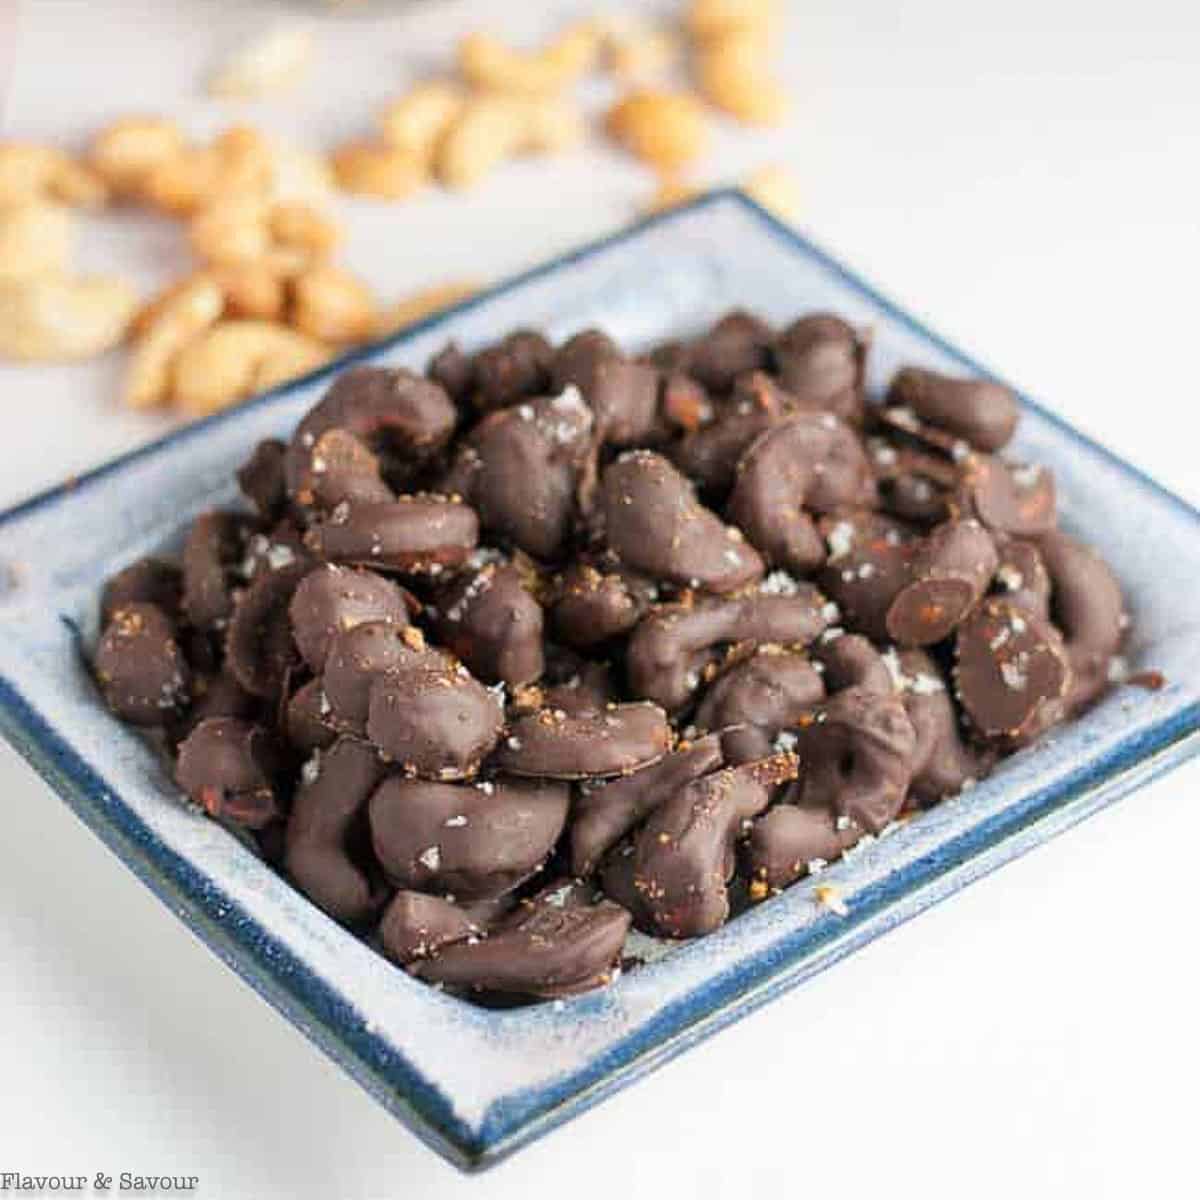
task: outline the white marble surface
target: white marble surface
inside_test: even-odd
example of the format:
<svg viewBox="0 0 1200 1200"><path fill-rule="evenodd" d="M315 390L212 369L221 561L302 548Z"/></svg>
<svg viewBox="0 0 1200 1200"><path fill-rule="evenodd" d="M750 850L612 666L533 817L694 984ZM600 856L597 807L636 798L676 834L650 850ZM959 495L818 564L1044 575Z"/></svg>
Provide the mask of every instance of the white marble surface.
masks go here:
<svg viewBox="0 0 1200 1200"><path fill-rule="evenodd" d="M762 1194L971 1196L1192 1194L1192 1078L1200 1068L1194 951L1196 763L992 877L697 1050L482 1179L467 1181L429 1154L227 972L109 856L7 748L0 769L8 818L0 844L0 1028L4 1028L0 1171L199 1174L202 1196L303 1198L525 1196L546 1185L577 1196ZM901 5L795 3L783 51L799 114L790 130L755 138L722 131L714 179L770 159L789 161L805 181L808 230L925 318L1196 502L1194 385L1180 380L1196 321L1191 275L1200 264L1197 157L1200 134L1200 21L1186 3L1014 3L984 11L934 0ZM196 98L203 64L253 28L309 8L199 0L25 0L4 135L80 137L100 117L134 109L173 110L201 130L239 114ZM389 295L453 273L497 277L626 221L650 186L638 170L602 148L547 169L523 163L467 197L430 196L403 207L352 205L349 259ZM246 114L296 136L331 138L365 125L374 104L436 60L455 33L487 21L532 32L587 3L506 4L453 0L319 25L322 63L294 104L256 106ZM111 401L116 364L34 371L0 367L8 412L0 500L6 503L155 434L156 422L117 413ZM132 263L147 287L167 273L179 252L172 228L124 218L90 227L82 255L87 264Z"/></svg>

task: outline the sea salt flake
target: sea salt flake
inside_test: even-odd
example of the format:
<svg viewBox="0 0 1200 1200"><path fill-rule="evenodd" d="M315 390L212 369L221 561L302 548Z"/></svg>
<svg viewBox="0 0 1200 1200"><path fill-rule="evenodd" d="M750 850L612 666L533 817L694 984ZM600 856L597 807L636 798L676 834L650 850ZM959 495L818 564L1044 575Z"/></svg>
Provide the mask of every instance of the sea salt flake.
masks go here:
<svg viewBox="0 0 1200 1200"><path fill-rule="evenodd" d="M1028 686L1028 677L1016 660L1000 663L1000 673L1004 683L1009 689L1016 691L1023 691Z"/></svg>
<svg viewBox="0 0 1200 1200"><path fill-rule="evenodd" d="M842 521L833 525L826 534L826 540L829 550L829 561L835 561L845 556L853 547L855 539L855 528L848 522Z"/></svg>
<svg viewBox="0 0 1200 1200"><path fill-rule="evenodd" d="M449 818L444 822L444 826L454 828L463 827L468 824L468 820L466 816L460 814Z"/></svg>
<svg viewBox="0 0 1200 1200"><path fill-rule="evenodd" d="M440 855L440 849L436 844L428 847L418 856L418 861L430 871L436 871L439 869L441 860Z"/></svg>

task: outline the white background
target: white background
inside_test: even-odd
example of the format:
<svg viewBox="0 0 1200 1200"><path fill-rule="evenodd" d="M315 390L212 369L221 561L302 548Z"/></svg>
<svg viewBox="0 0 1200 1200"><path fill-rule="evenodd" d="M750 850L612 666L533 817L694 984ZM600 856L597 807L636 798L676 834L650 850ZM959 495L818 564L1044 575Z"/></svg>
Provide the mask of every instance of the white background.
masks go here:
<svg viewBox="0 0 1200 1200"><path fill-rule="evenodd" d="M701 1047L481 1179L464 1179L421 1146L213 958L97 842L10 751L0 748L0 1170L199 1174L202 1196L268 1198L612 1196L1033 1197L1195 1196L1199 989L1196 960L1200 763L1181 770L985 881ZM806 228L919 314L1195 502L1199 499L1195 374L1185 374L1197 337L1196 269L1200 266L1200 22L1189 2L840 3L795 3L782 51L798 114L790 129L766 136L723 130L712 179L767 161L787 161L803 180ZM168 110L207 130L236 114L198 98L203 64L286 7L193 0L27 0L4 133L80 140L97 120L129 110ZM350 260L388 296L449 276L498 277L628 220L652 185L636 167L601 147L551 167L521 163L468 197L433 194L405 206L353 205ZM322 142L363 129L377 102L444 59L454 34L484 23L531 34L588 5L455 1L320 23L321 66L297 99L239 114ZM118 412L111 398L117 365L0 371L4 424L0 501L13 500L154 434L162 423ZM87 264L128 263L147 287L175 269L178 233L140 217L100 222L83 248Z"/></svg>

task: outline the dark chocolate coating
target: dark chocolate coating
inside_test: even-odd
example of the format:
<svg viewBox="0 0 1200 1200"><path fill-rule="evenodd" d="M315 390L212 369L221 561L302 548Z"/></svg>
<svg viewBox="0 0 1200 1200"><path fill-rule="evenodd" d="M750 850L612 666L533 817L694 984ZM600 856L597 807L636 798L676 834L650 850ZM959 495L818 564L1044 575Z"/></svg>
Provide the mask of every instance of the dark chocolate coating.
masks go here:
<svg viewBox="0 0 1200 1200"><path fill-rule="evenodd" d="M627 446L646 439L656 427L659 399L659 373L652 365L627 358L606 335L594 330L584 330L562 346L554 358L552 387L557 393L574 384L596 417L596 426L602 440L610 445Z"/></svg>
<svg viewBox="0 0 1200 1200"><path fill-rule="evenodd" d="M769 756L780 731L794 724L826 695L822 677L805 655L760 651L724 670L707 688L693 718L697 728L719 732L726 763L734 765Z"/></svg>
<svg viewBox="0 0 1200 1200"><path fill-rule="evenodd" d="M337 728L332 719L332 711L324 691L323 679L319 676L303 684L289 699L284 716L284 728L288 743L304 754L311 754L314 750L327 748L337 739Z"/></svg>
<svg viewBox="0 0 1200 1200"><path fill-rule="evenodd" d="M819 313L800 318L781 332L775 343L774 356L780 383L792 396L795 407L808 411L817 410L831 412L852 424L860 424L863 416L863 379L866 345L854 328L839 317Z"/></svg>
<svg viewBox="0 0 1200 1200"><path fill-rule="evenodd" d="M518 775L567 780L619 775L634 771L660 759L669 749L671 734L665 713L656 705L644 702L610 705L601 711L574 715L546 707L513 721L494 758L499 768Z"/></svg>
<svg viewBox="0 0 1200 1200"><path fill-rule="evenodd" d="M362 440L346 430L334 427L321 434L305 459L294 488L294 497L298 505L328 513L342 503L384 503L394 499L394 493L382 477L379 459Z"/></svg>
<svg viewBox="0 0 1200 1200"><path fill-rule="evenodd" d="M260 517L267 521L277 521L283 514L287 499L284 460L286 453L286 443L276 439L266 439L258 443L250 458L236 471L236 477L242 493L252 504Z"/></svg>
<svg viewBox="0 0 1200 1200"><path fill-rule="evenodd" d="M429 362L426 374L431 381L441 386L454 402L461 406L469 400L474 386L474 360L464 352L456 341L451 340Z"/></svg>
<svg viewBox="0 0 1200 1200"><path fill-rule="evenodd" d="M893 662L901 700L916 737L910 799L921 805L932 804L946 796L959 793L969 780L977 780L987 773L990 757L967 745L961 735L959 719L948 685L935 661L923 650L910 649L896 653Z"/></svg>
<svg viewBox="0 0 1200 1200"><path fill-rule="evenodd" d="M543 670L543 612L540 604L525 586L518 568L508 563L489 563L463 574L435 598L435 626L440 640L485 682L521 685L539 679Z"/></svg>
<svg viewBox="0 0 1200 1200"><path fill-rule="evenodd" d="M420 605L410 594L390 580L368 571L322 563L309 572L296 588L289 606L289 616L296 644L307 664L316 672L323 670L334 635L366 622L383 622L405 627L410 616L420 611Z"/></svg>
<svg viewBox="0 0 1200 1200"><path fill-rule="evenodd" d="M428 646L421 631L413 626L399 627L390 622L366 622L336 634L331 642L323 676L323 689L329 705L332 723L362 734L368 716L371 686L378 676L401 668L418 667L448 667L452 665L450 657L440 650Z"/></svg>
<svg viewBox="0 0 1200 1200"><path fill-rule="evenodd" d="M437 452L450 439L457 421L457 410L447 393L437 384L424 379L407 369L362 366L349 369L337 377L320 402L300 421L285 455L285 473L289 494L295 497L311 472L312 453L320 436L332 428L342 429L365 442L375 452L390 455L402 462L421 462Z"/></svg>
<svg viewBox="0 0 1200 1200"><path fill-rule="evenodd" d="M149 603L129 603L115 609L100 639L94 661L95 674L107 704L121 718L133 724L147 726L166 725L179 717L189 702L190 670L176 641L174 627L160 609Z"/></svg>
<svg viewBox="0 0 1200 1200"><path fill-rule="evenodd" d="M718 392L730 391L739 375L768 367L773 333L769 325L754 314L741 310L734 310L721 317L707 333L688 344L685 358L686 370L705 387Z"/></svg>
<svg viewBox="0 0 1200 1200"><path fill-rule="evenodd" d="M262 705L259 699L246 692L232 675L225 671L212 675L193 674L191 688L192 702L180 724L170 731L172 738L178 741L186 737L201 721L215 717L234 717L247 720L255 720L261 716Z"/></svg>
<svg viewBox="0 0 1200 1200"><path fill-rule="evenodd" d="M666 756L657 762L598 786L584 785L573 806L570 834L572 871L582 878L591 874L608 851L660 805L688 784L724 765L720 739L710 734Z"/></svg>
<svg viewBox="0 0 1200 1200"><path fill-rule="evenodd" d="M516 546L538 559L554 559L564 549L575 516L577 487L592 445L593 415L576 390L566 390L560 396L540 398L489 414L467 436L443 488L463 495L477 510L484 528L512 541Z"/></svg>
<svg viewBox="0 0 1200 1200"><path fill-rule="evenodd" d="M630 914L624 909L606 900L589 907L541 907L521 925L495 934L477 942L460 941L412 967L415 974L429 981L473 990L547 998L569 996L607 983L615 976L618 961L630 924Z"/></svg>
<svg viewBox="0 0 1200 1200"><path fill-rule="evenodd" d="M854 688L884 696L890 696L895 689L893 676L883 658L867 638L857 634L843 634L836 637L821 638L810 650L811 658L822 667L825 690L831 694Z"/></svg>
<svg viewBox="0 0 1200 1200"><path fill-rule="evenodd" d="M653 584L617 564L611 570L580 560L571 564L563 574L551 610L552 627L556 636L569 646L585 649L629 632L648 609L657 590Z"/></svg>
<svg viewBox="0 0 1200 1200"><path fill-rule="evenodd" d="M897 594L907 582L912 536L903 525L891 518L873 512L848 512L820 519L819 525L829 550L825 566L818 577L821 587L837 604L847 626L880 642L888 641L887 614Z"/></svg>
<svg viewBox="0 0 1200 1200"><path fill-rule="evenodd" d="M266 699L276 699L282 691L289 674L298 665L299 655L293 640L287 615L292 595L310 568L308 563L295 563L261 574L239 597L228 628L226 650L228 667L241 686L253 695Z"/></svg>
<svg viewBox="0 0 1200 1200"><path fill-rule="evenodd" d="M906 367L897 372L889 387L885 403L910 409L918 418L962 439L978 450L989 452L999 450L1011 440L1019 417L1019 407L1015 394L1008 388L989 380L952 378L924 368Z"/></svg>
<svg viewBox="0 0 1200 1200"><path fill-rule="evenodd" d="M721 593L734 591L761 577L763 561L737 530L722 523L718 517L699 503L689 482L663 456L646 451L630 451L618 458L602 475L599 497L607 544L626 565L653 578Z"/></svg>
<svg viewBox="0 0 1200 1200"><path fill-rule="evenodd" d="M813 719L798 729L797 751L806 767L791 799L803 807L823 808L850 819L861 828L876 834L901 811L914 766L917 739L899 697L853 687L835 694L813 714Z"/></svg>
<svg viewBox="0 0 1200 1200"><path fill-rule="evenodd" d="M1124 604L1119 584L1111 569L1092 549L1061 531L1053 531L1041 537L1036 544L1052 585L1052 608L1056 624L1062 631L1072 670L1072 683L1068 698L1068 708L1073 711L1089 703L1108 686L1110 664L1123 639L1125 626Z"/></svg>
<svg viewBox="0 0 1200 1200"><path fill-rule="evenodd" d="M391 760L397 763L406 773L428 779L454 780L472 777L495 744L503 724L503 709L495 696L460 665L456 667L402 667L376 677L370 687L366 731L368 738Z"/></svg>
<svg viewBox="0 0 1200 1200"><path fill-rule="evenodd" d="M975 728L985 737L1018 737L1034 723L1043 707L1056 704L1068 695L1072 680L1069 656L1059 633L1048 621L999 597L989 597L958 629L955 642L955 689Z"/></svg>
<svg viewBox="0 0 1200 1200"><path fill-rule="evenodd" d="M776 786L795 777L798 767L796 755L779 754L767 759L721 770L688 784L654 811L636 837L632 866L634 887L641 899L641 911L657 933L674 938L694 937L711 931L723 924L730 914L727 886L735 867L735 842L746 822L766 809Z"/></svg>
<svg viewBox="0 0 1200 1200"><path fill-rule="evenodd" d="M380 940L387 956L402 966L431 956L448 946L481 935L482 930L463 909L443 898L409 890L396 891L383 914L379 928Z"/></svg>
<svg viewBox="0 0 1200 1200"><path fill-rule="evenodd" d="M771 565L802 574L816 570L825 560L825 544L810 514L830 513L842 508L870 507L875 501L874 473L852 429L829 413L798 413L772 426L750 445L739 461L727 514Z"/></svg>
<svg viewBox="0 0 1200 1200"><path fill-rule="evenodd" d="M474 401L477 407L485 411L509 406L525 398L543 394L549 385L551 365L554 355L553 348L543 335L533 330L517 330L494 345L483 348L474 355L471 366L471 378L474 389Z"/></svg>
<svg viewBox="0 0 1200 1200"><path fill-rule="evenodd" d="M994 541L986 529L976 520L969 518L941 524L914 547L908 568L908 580L891 601L885 620L887 630L893 640L903 646L926 646L945 640L974 607L988 588L999 562Z"/></svg>
<svg viewBox="0 0 1200 1200"><path fill-rule="evenodd" d="M463 563L478 543L479 521L474 510L460 501L438 494L399 495L395 501L342 504L325 520L311 527L304 542L316 556L330 561L413 575L436 576Z"/></svg>
<svg viewBox="0 0 1200 1200"><path fill-rule="evenodd" d="M996 541L999 561L993 581L993 589L1011 600L1014 605L1030 610L1047 619L1050 614L1051 582L1038 547L1032 542L998 534Z"/></svg>
<svg viewBox="0 0 1200 1200"><path fill-rule="evenodd" d="M780 389L770 377L759 371L739 378L730 399L719 407L713 420L685 436L669 450L677 467L706 494L723 496L733 484L738 461L747 448L762 434L786 415L792 407L792 398Z"/></svg>
<svg viewBox="0 0 1200 1200"><path fill-rule="evenodd" d="M1054 530L1057 519L1055 478L1049 469L1041 466L1011 464L990 456L976 455L967 461L956 503L961 514L975 516L991 530L1025 538L1034 537Z"/></svg>
<svg viewBox="0 0 1200 1200"><path fill-rule="evenodd" d="M374 748L351 738L341 738L328 750L317 751L304 769L286 829L284 868L295 883L315 904L337 920L356 925L369 921L384 899L380 886L369 877L364 809L386 770Z"/></svg>
<svg viewBox="0 0 1200 1200"><path fill-rule="evenodd" d="M828 626L824 596L811 584L797 584L790 594L753 593L733 599L706 598L691 604L655 605L635 629L627 645L626 666L630 688L636 696L655 701L671 713L683 709L700 686L706 671L718 661L721 646L735 641L749 645L771 643L787 646L806 646Z"/></svg>
<svg viewBox="0 0 1200 1200"><path fill-rule="evenodd" d="M373 850L388 879L398 887L449 894L463 900L489 898L507 893L534 874L548 858L565 825L571 793L563 783L499 778L476 786L407 779L393 776L382 782L371 798L369 812Z"/></svg>
<svg viewBox="0 0 1200 1200"><path fill-rule="evenodd" d="M827 806L806 807L791 803L778 803L755 820L748 837L745 853L746 866L753 882L772 891L785 888L809 873L809 863L815 871L820 864L833 861L863 836L864 829L852 821L840 820Z"/></svg>
<svg viewBox="0 0 1200 1200"><path fill-rule="evenodd" d="M176 564L160 558L148 557L136 561L123 569L106 581L101 597L100 612L100 630L104 631L117 610L132 604L148 604L157 607L170 622L175 623L179 621L183 586L182 571Z"/></svg>
<svg viewBox="0 0 1200 1200"><path fill-rule="evenodd" d="M182 553L183 589L183 608L188 621L200 630L224 629L233 612L235 601L235 569L242 563L250 530L249 519L234 513L215 511L200 515L191 526Z"/></svg>
<svg viewBox="0 0 1200 1200"><path fill-rule="evenodd" d="M262 829L283 814L278 790L282 761L279 750L269 732L260 725L233 717L213 717L200 722L180 745L175 772L176 781L192 800L212 816L222 818L251 829Z"/></svg>

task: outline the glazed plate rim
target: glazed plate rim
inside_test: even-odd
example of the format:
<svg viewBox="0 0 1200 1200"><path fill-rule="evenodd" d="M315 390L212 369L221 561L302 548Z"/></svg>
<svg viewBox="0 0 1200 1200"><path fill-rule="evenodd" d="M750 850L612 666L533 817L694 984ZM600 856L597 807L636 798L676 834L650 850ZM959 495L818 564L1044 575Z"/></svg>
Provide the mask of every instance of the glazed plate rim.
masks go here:
<svg viewBox="0 0 1200 1200"><path fill-rule="evenodd" d="M56 725L29 702L11 677L0 673L0 729L84 821L219 957L434 1149L465 1170L486 1167L863 944L1200 750L1200 700L1164 706L1161 714L1091 757L1084 754L1047 784L1026 792L923 855L883 869L857 891L849 916L815 910L723 972L698 977L674 1002L633 1023L613 1018L612 1031L569 1073L517 1088L499 1076L483 1114L468 1120L455 1110L455 1097L356 1010L331 978L316 972L278 936L251 916L202 869L167 845L105 782L100 763L85 760ZM971 372L996 376L915 319L798 232L784 225L737 191L718 191L551 260L260 398L172 433L0 513L0 532L47 506L73 503L92 485L140 460L173 449L364 359L372 358L571 264L631 243L655 227L734 207L790 250L814 261L886 316ZM613 1013L601 992L562 1004L504 1013L473 1009L482 1064L491 1038L511 1033L536 1048L538 1036L569 1033L574 1022L606 1021ZM1022 401L1066 438L1100 456L1123 475L1130 489L1173 509L1200 546L1200 512L1140 471L1022 394ZM766 905L712 936L718 938L772 906ZM428 991L430 1005L462 1004ZM637 973L668 969L675 957Z"/></svg>

